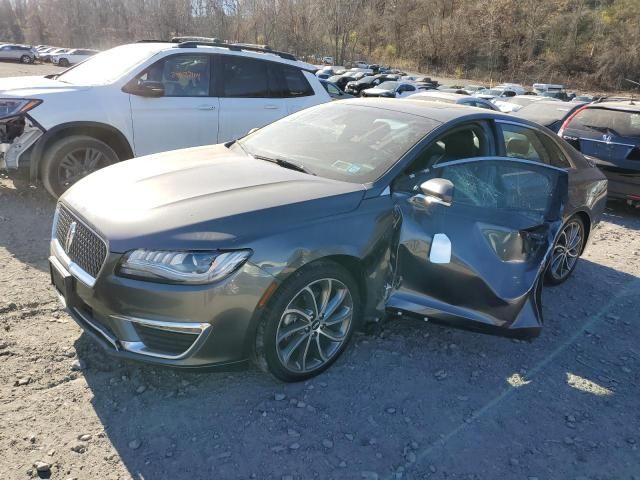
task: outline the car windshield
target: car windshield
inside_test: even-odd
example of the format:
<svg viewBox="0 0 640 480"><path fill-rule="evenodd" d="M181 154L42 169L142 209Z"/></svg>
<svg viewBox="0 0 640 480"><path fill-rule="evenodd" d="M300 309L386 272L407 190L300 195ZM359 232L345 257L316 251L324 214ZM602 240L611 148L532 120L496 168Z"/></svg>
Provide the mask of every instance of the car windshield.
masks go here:
<svg viewBox="0 0 640 480"><path fill-rule="evenodd" d="M124 45L94 55L84 62L61 74L57 79L63 82L80 85L102 85L110 83L119 78L132 68L150 57L152 53L149 49L143 48L131 48L131 45Z"/></svg>
<svg viewBox="0 0 640 480"><path fill-rule="evenodd" d="M376 180L388 170L416 143L440 124L434 120L406 113L366 106L329 103L305 110L264 127L239 141L240 147L250 155L291 162L318 176L355 183L368 183Z"/></svg>
<svg viewBox="0 0 640 480"><path fill-rule="evenodd" d="M376 88L378 88L391 91L395 90L398 84L394 81L386 81L382 83Z"/></svg>

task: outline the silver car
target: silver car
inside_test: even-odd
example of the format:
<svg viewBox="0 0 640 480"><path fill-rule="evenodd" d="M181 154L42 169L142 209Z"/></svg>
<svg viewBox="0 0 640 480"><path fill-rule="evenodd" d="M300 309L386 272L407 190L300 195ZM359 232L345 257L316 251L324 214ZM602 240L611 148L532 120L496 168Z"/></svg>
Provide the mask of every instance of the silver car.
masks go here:
<svg viewBox="0 0 640 480"><path fill-rule="evenodd" d="M0 46L0 60L8 60L19 61L25 64L30 64L34 62L36 57L36 54L33 48L25 45L4 44Z"/></svg>

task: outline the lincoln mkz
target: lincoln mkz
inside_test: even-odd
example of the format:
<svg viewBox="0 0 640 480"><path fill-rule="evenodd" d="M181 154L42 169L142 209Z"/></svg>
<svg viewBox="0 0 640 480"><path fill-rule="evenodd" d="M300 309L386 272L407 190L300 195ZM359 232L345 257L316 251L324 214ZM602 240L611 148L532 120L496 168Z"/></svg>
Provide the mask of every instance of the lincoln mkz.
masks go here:
<svg viewBox="0 0 640 480"><path fill-rule="evenodd" d="M477 108L412 100L358 99L315 106L270 124L237 141L138 158L109 166L81 180L60 198L53 225L50 259L52 282L72 317L98 342L118 357L180 367L228 366L251 360L283 381L303 380L319 373L332 364L345 349L355 329L390 314L413 316L462 328L510 336L536 336L542 327L541 291L543 284L561 284L571 273L604 209L607 186L605 177L568 143L532 122Z"/></svg>

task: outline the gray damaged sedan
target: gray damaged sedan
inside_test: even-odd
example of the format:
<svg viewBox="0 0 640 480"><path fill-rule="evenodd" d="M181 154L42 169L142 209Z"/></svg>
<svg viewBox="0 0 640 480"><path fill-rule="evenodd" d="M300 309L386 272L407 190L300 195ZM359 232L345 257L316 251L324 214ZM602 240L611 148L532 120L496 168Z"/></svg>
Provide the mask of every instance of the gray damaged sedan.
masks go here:
<svg viewBox="0 0 640 480"><path fill-rule="evenodd" d="M601 173L565 142L535 124L482 109L422 101L377 99L336 102L305 110L263 128L235 142L144 157L113 165L83 179L60 198L54 220L50 260L52 281L66 308L83 329L116 356L185 368L237 364L253 358L259 366L286 382L306 379L328 368L346 348L354 329L390 314L401 314L495 334L522 336L538 335L542 324L541 295L543 280L559 284L570 275L604 209L606 181Z"/></svg>

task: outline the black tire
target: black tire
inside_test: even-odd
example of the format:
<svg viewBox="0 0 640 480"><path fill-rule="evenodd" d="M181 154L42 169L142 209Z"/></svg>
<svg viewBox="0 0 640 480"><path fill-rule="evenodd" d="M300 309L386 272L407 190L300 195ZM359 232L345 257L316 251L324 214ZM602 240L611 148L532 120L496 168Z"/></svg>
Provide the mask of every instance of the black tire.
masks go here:
<svg viewBox="0 0 640 480"><path fill-rule="evenodd" d="M319 374L331 366L343 352L349 343L352 334L361 316L362 308L357 284L349 273L339 265L332 262L319 261L304 267L289 278L276 292L270 300L262 316L257 330L254 357L255 362L262 370L270 373L278 379L287 382L303 381ZM342 342L328 358L325 362L307 371L294 371L283 362L279 354L276 339L282 319L285 318L285 310L307 286L316 282L322 282L328 279L338 280L334 285L342 284L347 289L352 301L352 307L350 321L345 330ZM314 334L312 329L307 338L319 337L313 341L314 347L319 349L324 337L319 332ZM308 339L307 349L312 340ZM317 329L324 328L318 325ZM328 344L333 343L327 339Z"/></svg>
<svg viewBox="0 0 640 480"><path fill-rule="evenodd" d="M586 240L586 232L584 223L579 216L572 216L562 227L561 232L558 236L554 245L548 267L545 273L545 283L552 286L559 285L565 282L576 268ZM556 253L566 252L568 251L564 243L567 239L567 231L573 226L577 227L580 238L576 245L570 249L571 255L564 257L566 258L573 259L570 265L565 269L560 269L559 275L556 266L557 257ZM558 262L562 262L561 258Z"/></svg>
<svg viewBox="0 0 640 480"><path fill-rule="evenodd" d="M78 180L91 173L119 161L117 154L109 145L92 137L81 135L74 135L60 139L45 150L40 167L40 173L41 179L46 189L54 198L58 198L65 191ZM71 169L67 166L77 160L78 167L76 176L70 175ZM87 159L87 149L91 152Z"/></svg>
<svg viewBox="0 0 640 480"><path fill-rule="evenodd" d="M29 64L33 63L33 58L28 55L22 55L20 59L21 63L25 64Z"/></svg>
<svg viewBox="0 0 640 480"><path fill-rule="evenodd" d="M58 64L62 67L68 67L70 65L68 60L64 58L63 58L59 60Z"/></svg>

